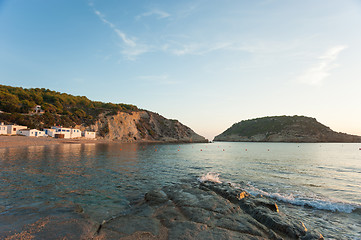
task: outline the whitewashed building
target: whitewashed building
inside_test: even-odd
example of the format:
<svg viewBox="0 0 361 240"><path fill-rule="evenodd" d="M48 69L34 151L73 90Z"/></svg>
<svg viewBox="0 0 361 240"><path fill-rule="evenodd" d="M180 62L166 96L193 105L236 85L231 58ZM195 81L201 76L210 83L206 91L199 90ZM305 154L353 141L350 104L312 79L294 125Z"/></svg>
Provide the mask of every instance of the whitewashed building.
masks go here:
<svg viewBox="0 0 361 240"><path fill-rule="evenodd" d="M41 137L46 136L45 132L43 131L42 131L35 129L20 129L22 130L18 130L18 134L21 135L31 137Z"/></svg>
<svg viewBox="0 0 361 240"><path fill-rule="evenodd" d="M56 130L54 129L44 129L45 134L50 137L55 137L55 134Z"/></svg>
<svg viewBox="0 0 361 240"><path fill-rule="evenodd" d="M7 126L3 124L5 123L1 122L0 127L0 135L7 135Z"/></svg>
<svg viewBox="0 0 361 240"><path fill-rule="evenodd" d="M92 139L96 138L96 132L86 131L85 131L82 133L83 137Z"/></svg>
<svg viewBox="0 0 361 240"><path fill-rule="evenodd" d="M80 138L81 136L81 132L79 129L69 128L57 127L53 127L50 129L44 129L45 133L46 134L51 137L60 138L68 138L66 139L73 138Z"/></svg>
<svg viewBox="0 0 361 240"><path fill-rule="evenodd" d="M73 129L72 127L71 132L71 138L80 138L82 133L81 130L77 129Z"/></svg>
<svg viewBox="0 0 361 240"><path fill-rule="evenodd" d="M18 134L18 131L23 129L27 129L28 128L27 126L23 126L17 125L13 124L15 125L5 125L7 128L7 135L14 135Z"/></svg>

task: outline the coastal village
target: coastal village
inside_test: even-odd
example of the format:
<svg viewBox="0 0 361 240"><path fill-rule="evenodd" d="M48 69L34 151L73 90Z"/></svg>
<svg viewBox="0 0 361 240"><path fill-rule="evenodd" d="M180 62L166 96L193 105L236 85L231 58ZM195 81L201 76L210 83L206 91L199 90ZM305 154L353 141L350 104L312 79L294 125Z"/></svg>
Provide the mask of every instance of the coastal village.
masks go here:
<svg viewBox="0 0 361 240"><path fill-rule="evenodd" d="M28 137L47 137L58 138L71 139L80 138L95 139L96 137L96 132L88 131L81 131L80 129L72 128L66 128L59 126L54 126L49 129L44 129L43 131L36 129L30 129L26 126L24 126L13 124L6 125L2 122L0 125L0 135L9 135L7 136L16 135L20 135Z"/></svg>
<svg viewBox="0 0 361 240"><path fill-rule="evenodd" d="M46 128L42 130L34 129L29 129L28 126L23 126L14 124L10 124L6 125L2 121L0 124L0 135L6 135L10 136L15 135L19 135L29 137L49 137L56 138L73 139L77 138L96 139L96 132L90 131L81 131L80 129L72 128L65 128L61 126L54 126L50 128ZM38 104L34 109L32 114L37 114L42 115L45 111Z"/></svg>

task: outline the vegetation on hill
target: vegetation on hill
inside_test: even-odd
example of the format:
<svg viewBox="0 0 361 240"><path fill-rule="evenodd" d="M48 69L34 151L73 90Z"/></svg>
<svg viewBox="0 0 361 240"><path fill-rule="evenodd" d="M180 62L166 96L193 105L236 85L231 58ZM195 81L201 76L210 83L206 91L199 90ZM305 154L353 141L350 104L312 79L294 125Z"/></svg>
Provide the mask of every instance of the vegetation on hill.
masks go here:
<svg viewBox="0 0 361 240"><path fill-rule="evenodd" d="M361 137L332 131L330 128L320 123L314 118L302 116L276 116L272 117L266 117L242 121L234 124L228 129L213 139L216 141L240 141L249 142L247 141L256 142L361 142Z"/></svg>
<svg viewBox="0 0 361 240"><path fill-rule="evenodd" d="M84 96L74 96L69 94L57 92L42 88L35 88L27 89L19 87L15 87L0 85L0 116L0 121L11 123L14 123L40 129L57 125L61 125L65 127L71 127L82 124L88 126L94 123L102 113L109 115L114 115L120 111L127 112L139 110L136 106L127 104L121 104L105 103L97 101L92 101ZM45 111L44 114L34 114L34 106L40 105L43 110Z"/></svg>
<svg viewBox="0 0 361 240"><path fill-rule="evenodd" d="M315 134L320 131L330 131L330 129L324 125L320 123L314 118L307 117L303 116L277 116L275 117L266 117L249 120L245 120L234 124L222 134L225 135L237 135L249 137L259 134L271 135L272 134L279 133L285 130L290 130L291 127L295 127L298 132L306 132L309 134Z"/></svg>

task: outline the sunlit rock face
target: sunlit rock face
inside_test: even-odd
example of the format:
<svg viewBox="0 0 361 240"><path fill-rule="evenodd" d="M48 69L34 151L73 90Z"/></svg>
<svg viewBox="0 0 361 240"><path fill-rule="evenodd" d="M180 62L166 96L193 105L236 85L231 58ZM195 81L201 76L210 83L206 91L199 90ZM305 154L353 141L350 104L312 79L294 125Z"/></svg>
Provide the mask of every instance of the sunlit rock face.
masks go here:
<svg viewBox="0 0 361 240"><path fill-rule="evenodd" d="M115 115L108 116L104 114L100 116L98 121L91 128L101 134L104 138L114 140L119 140L123 142L155 141L176 142L208 142L205 138L195 133L193 130L176 120L167 119L160 115L149 111L134 111L132 112L119 112Z"/></svg>
<svg viewBox="0 0 361 240"><path fill-rule="evenodd" d="M243 121L234 124L224 132L214 138L214 141L254 142L361 142L361 136L350 135L343 133L335 132L328 127L320 123L314 118L299 116L276 116L274 117L267 117Z"/></svg>

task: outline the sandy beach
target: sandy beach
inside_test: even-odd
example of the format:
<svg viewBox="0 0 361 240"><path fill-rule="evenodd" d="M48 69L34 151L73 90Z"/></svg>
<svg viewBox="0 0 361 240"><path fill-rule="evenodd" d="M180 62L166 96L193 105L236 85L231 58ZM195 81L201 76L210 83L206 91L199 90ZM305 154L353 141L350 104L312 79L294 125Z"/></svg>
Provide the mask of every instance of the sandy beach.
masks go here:
<svg viewBox="0 0 361 240"><path fill-rule="evenodd" d="M16 147L33 146L52 145L68 143L100 143L109 142L109 140L97 139L57 139L49 137L36 137L16 136L0 136L0 148L11 147Z"/></svg>

